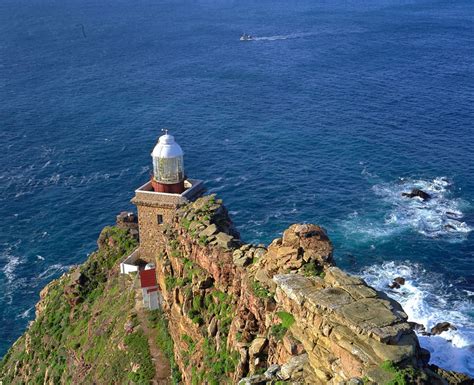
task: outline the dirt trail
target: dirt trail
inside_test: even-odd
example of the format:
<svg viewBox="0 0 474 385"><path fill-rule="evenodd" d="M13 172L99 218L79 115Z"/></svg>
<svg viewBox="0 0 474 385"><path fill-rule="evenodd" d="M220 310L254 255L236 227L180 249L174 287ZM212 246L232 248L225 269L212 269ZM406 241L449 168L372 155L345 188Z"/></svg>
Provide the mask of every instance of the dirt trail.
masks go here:
<svg viewBox="0 0 474 385"><path fill-rule="evenodd" d="M156 342L157 333L156 329L149 327L147 316L147 311L142 306L142 300L140 295L140 299L136 298L136 308L139 321L144 333L147 336L151 355L155 366L155 376L152 382L153 385L170 385L171 369L168 360L162 351L157 347Z"/></svg>

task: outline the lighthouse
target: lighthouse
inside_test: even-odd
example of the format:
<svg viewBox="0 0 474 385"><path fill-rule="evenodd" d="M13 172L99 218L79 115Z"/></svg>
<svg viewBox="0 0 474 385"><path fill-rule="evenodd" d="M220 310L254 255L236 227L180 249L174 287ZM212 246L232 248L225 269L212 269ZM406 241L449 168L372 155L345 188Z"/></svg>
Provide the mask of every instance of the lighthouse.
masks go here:
<svg viewBox="0 0 474 385"><path fill-rule="evenodd" d="M184 170L183 151L172 135L168 134L168 130L164 130L165 134L160 137L151 154L153 162L152 186L155 192L174 193L179 194L183 193L185 189L184 182L185 178Z"/></svg>
<svg viewBox="0 0 474 385"><path fill-rule="evenodd" d="M153 170L151 179L137 189L131 202L137 206L140 241L140 259L151 262L158 256L163 246L163 232L167 224L171 224L177 208L198 198L204 191L203 181L187 178L184 169L184 153L181 147L176 141L173 135L169 134L168 130L164 130L164 134L160 136L157 143L151 153Z"/></svg>

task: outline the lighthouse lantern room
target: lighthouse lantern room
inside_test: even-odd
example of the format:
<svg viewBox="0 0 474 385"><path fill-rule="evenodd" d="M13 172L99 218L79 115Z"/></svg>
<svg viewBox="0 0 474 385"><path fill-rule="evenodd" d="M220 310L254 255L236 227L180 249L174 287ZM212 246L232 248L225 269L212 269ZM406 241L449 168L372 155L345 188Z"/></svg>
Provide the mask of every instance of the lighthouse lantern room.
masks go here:
<svg viewBox="0 0 474 385"><path fill-rule="evenodd" d="M160 137L158 142L154 148L151 154L153 161L153 169L152 184L154 192L159 192L181 194L185 189L184 182L185 178L184 171L183 151L172 135L168 134L167 130L164 130L165 134Z"/></svg>

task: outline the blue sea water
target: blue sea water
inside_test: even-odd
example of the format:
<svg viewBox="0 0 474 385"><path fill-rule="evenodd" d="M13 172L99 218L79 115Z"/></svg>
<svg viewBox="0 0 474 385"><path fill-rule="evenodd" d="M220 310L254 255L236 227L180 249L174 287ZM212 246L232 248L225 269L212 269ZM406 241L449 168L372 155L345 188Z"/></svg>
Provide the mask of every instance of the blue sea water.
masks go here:
<svg viewBox="0 0 474 385"><path fill-rule="evenodd" d="M364 277L369 283L385 291L390 280L399 275L408 279L403 289L387 292L402 303L411 319L430 327L440 321L450 321L459 329L436 337L420 337L422 345L431 351L433 363L474 375L474 153L473 1L354 1L206 0L202 1L122 0L3 0L0 4L0 218L0 355L4 354L33 318L40 288L88 256L102 227L113 222L118 211L134 209L129 201L135 188L148 179L151 168L150 152L163 127L169 127L185 151L187 175L205 180L209 190L222 196L245 241L268 243L293 222L309 222L324 225L335 245L335 258L339 266ZM402 192L419 187L434 195L429 203L400 197ZM253 42L239 42L242 31L257 37Z"/></svg>

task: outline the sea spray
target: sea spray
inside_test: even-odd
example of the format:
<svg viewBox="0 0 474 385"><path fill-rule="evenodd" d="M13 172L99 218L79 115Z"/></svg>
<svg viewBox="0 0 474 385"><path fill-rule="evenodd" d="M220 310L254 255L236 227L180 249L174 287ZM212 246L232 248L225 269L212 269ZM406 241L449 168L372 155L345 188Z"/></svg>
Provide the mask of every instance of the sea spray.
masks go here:
<svg viewBox="0 0 474 385"><path fill-rule="evenodd" d="M418 335L421 346L429 350L431 354L431 362L447 369L459 371L474 376L474 320L473 315L469 313L473 309L474 296L455 291L451 285L444 285L442 275L426 270L420 265L407 262L403 263L397 262L386 262L380 265L372 265L362 270L360 275L365 279L368 284L387 293L391 297L401 303L408 316L408 320L424 325L428 332L439 322L450 322L458 330L450 330L435 336ZM398 289L390 289L389 286L397 276L405 278L405 284Z"/></svg>

